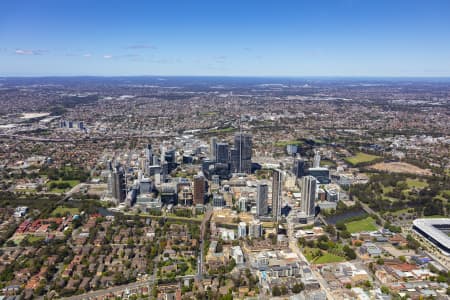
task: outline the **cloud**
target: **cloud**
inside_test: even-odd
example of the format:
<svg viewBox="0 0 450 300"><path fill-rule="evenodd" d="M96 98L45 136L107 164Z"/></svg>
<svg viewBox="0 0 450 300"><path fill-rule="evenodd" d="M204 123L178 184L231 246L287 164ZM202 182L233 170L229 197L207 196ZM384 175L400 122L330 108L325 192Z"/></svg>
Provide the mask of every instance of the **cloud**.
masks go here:
<svg viewBox="0 0 450 300"><path fill-rule="evenodd" d="M135 44L133 45L127 46L126 49L155 49L157 48L153 45L145 44Z"/></svg>
<svg viewBox="0 0 450 300"><path fill-rule="evenodd" d="M214 61L217 63L225 63L225 62L228 58L227 56L223 55L219 56L217 56L213 57Z"/></svg>
<svg viewBox="0 0 450 300"><path fill-rule="evenodd" d="M83 54L83 57L89 57L93 56L89 53L85 53L87 54Z"/></svg>
<svg viewBox="0 0 450 300"><path fill-rule="evenodd" d="M111 55L104 55L103 58L108 59L110 59L114 57Z"/></svg>
<svg viewBox="0 0 450 300"><path fill-rule="evenodd" d="M49 51L46 50L42 50L38 49L34 50L26 49L16 49L15 52L15 54L20 55L42 55Z"/></svg>

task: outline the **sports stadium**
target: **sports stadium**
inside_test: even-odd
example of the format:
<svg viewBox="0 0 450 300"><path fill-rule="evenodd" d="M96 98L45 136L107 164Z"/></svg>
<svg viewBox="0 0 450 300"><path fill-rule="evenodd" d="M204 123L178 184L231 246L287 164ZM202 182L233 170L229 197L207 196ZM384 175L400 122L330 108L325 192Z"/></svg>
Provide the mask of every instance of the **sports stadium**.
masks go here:
<svg viewBox="0 0 450 300"><path fill-rule="evenodd" d="M441 250L445 255L450 256L450 218L438 218L434 219L417 219L413 221L413 228L416 232L422 236Z"/></svg>

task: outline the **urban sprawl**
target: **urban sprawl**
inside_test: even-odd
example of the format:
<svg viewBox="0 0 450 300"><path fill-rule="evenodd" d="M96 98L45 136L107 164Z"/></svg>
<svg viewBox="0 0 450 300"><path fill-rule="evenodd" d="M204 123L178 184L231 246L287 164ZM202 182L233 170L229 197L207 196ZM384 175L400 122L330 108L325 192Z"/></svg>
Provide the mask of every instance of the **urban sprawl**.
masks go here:
<svg viewBox="0 0 450 300"><path fill-rule="evenodd" d="M108 78L1 78L0 83L0 288L0 299L360 299L449 299L450 285L450 83L428 80L305 79L152 77Z"/></svg>

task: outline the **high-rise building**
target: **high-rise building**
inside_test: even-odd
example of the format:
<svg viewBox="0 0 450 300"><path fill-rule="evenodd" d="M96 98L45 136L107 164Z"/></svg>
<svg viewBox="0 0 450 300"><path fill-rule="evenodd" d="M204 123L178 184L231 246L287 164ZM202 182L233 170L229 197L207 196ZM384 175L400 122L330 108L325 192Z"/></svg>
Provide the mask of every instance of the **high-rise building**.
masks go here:
<svg viewBox="0 0 450 300"><path fill-rule="evenodd" d="M252 152L252 135L243 133L239 133L235 135L234 143L235 143L234 147L236 150L239 158L238 163L238 168L237 173L251 173L251 168L252 162L251 164Z"/></svg>
<svg viewBox="0 0 450 300"><path fill-rule="evenodd" d="M217 137L211 137L210 142L210 158L212 161L216 161L217 157Z"/></svg>
<svg viewBox="0 0 450 300"><path fill-rule="evenodd" d="M257 238L261 237L263 233L262 226L261 222L258 220L253 220L249 225L249 233L248 235L253 238Z"/></svg>
<svg viewBox="0 0 450 300"><path fill-rule="evenodd" d="M315 151L315 153L313 161L313 168L318 168L320 167L320 163L321 159L320 153L319 151Z"/></svg>
<svg viewBox="0 0 450 300"><path fill-rule="evenodd" d="M306 164L304 160L300 158L296 158L294 161L293 172L297 178L300 178L306 175Z"/></svg>
<svg viewBox="0 0 450 300"><path fill-rule="evenodd" d="M266 184L259 184L257 185L256 206L256 212L257 216L266 216L268 213L268 185Z"/></svg>
<svg viewBox="0 0 450 300"><path fill-rule="evenodd" d="M124 172L122 168L118 165L117 164L113 170L113 172L111 178L111 194L113 198L118 202L116 203L121 203L125 201L126 195L126 185Z"/></svg>
<svg viewBox="0 0 450 300"><path fill-rule="evenodd" d="M219 163L228 164L229 162L229 147L228 143L217 143L216 146L216 162Z"/></svg>
<svg viewBox="0 0 450 300"><path fill-rule="evenodd" d="M214 194L213 195L213 207L220 208L225 206L225 203L224 196L220 194L216 193Z"/></svg>
<svg viewBox="0 0 450 300"><path fill-rule="evenodd" d="M317 184L317 179L312 176L304 176L301 181L301 193L302 197L301 202L301 211L305 213L307 217L314 217L315 213L315 200Z"/></svg>
<svg viewBox="0 0 450 300"><path fill-rule="evenodd" d="M244 222L240 222L238 225L238 238L245 238L247 234L246 225L246 223Z"/></svg>
<svg viewBox="0 0 450 300"><path fill-rule="evenodd" d="M273 218L275 222L279 221L281 217L282 195L282 172L279 170L273 170L272 191L272 212Z"/></svg>
<svg viewBox="0 0 450 300"><path fill-rule="evenodd" d="M239 172L239 154L236 148L234 148L234 147L230 149L229 154L230 166L230 170L235 173L238 172Z"/></svg>
<svg viewBox="0 0 450 300"><path fill-rule="evenodd" d="M206 187L205 180L204 176L200 175L196 175L193 180L194 190L193 196L193 200L194 204L204 204L205 200L205 191Z"/></svg>
<svg viewBox="0 0 450 300"><path fill-rule="evenodd" d="M153 152L151 144L147 144L145 148L145 158L149 163L150 164L154 163L153 162Z"/></svg>

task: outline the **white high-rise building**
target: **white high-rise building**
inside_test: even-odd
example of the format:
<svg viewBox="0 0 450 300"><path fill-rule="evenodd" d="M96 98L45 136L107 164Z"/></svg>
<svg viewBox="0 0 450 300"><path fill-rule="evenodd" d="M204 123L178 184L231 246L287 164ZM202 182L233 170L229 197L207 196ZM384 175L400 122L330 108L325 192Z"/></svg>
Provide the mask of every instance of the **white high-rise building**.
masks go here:
<svg viewBox="0 0 450 300"><path fill-rule="evenodd" d="M238 238L245 238L247 234L246 225L246 223L244 222L240 222L238 226Z"/></svg>
<svg viewBox="0 0 450 300"><path fill-rule="evenodd" d="M262 225L260 221L258 220L253 220L249 225L249 236L253 238L257 238L261 237L263 233L262 229Z"/></svg>
<svg viewBox="0 0 450 300"><path fill-rule="evenodd" d="M314 177L310 176L304 176L301 180L301 211L304 212L307 217L314 217L315 213L315 200L317 184L317 180Z"/></svg>
<svg viewBox="0 0 450 300"><path fill-rule="evenodd" d="M321 159L320 153L319 151L315 151L315 153L313 163L313 168L318 168L320 167L320 163Z"/></svg>

